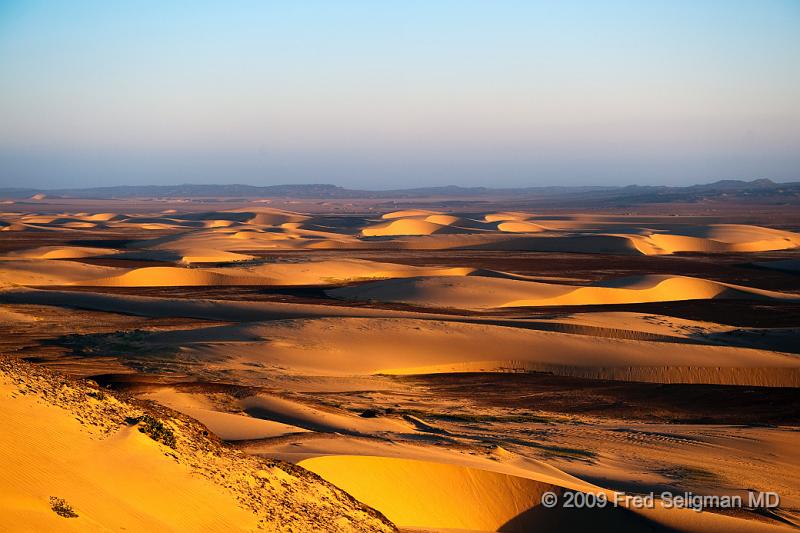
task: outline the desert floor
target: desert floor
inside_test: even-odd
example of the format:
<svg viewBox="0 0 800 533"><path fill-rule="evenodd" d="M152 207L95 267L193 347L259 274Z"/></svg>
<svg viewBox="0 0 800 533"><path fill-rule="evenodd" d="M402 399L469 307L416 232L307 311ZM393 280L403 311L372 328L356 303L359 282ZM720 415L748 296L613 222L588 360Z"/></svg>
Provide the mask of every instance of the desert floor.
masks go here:
<svg viewBox="0 0 800 533"><path fill-rule="evenodd" d="M0 431L4 531L25 522L50 530L115 528L234 530L271 529L389 530L430 531L774 531L800 528L800 223L792 212L648 207L638 212L529 212L482 204L462 211L410 201L400 207L378 202L304 202L51 200L10 202L0 208L0 420L15 431ZM540 498L546 492L600 495L662 493L743 496L744 508L668 509L661 500L648 510L629 505L592 509L543 508ZM124 417L149 410L174 423L179 437L214 443L214 469L180 442L173 452L133 431ZM750 493L779 493L778 508L747 506ZM51 511L50 495L68 500L79 517L66 519ZM269 496L290 502L275 510L252 494L292 486ZM94 390L107 393L112 422L104 419ZM142 468L158 474L162 482L148 486ZM83 410L90 410L92 423L75 425Z"/></svg>

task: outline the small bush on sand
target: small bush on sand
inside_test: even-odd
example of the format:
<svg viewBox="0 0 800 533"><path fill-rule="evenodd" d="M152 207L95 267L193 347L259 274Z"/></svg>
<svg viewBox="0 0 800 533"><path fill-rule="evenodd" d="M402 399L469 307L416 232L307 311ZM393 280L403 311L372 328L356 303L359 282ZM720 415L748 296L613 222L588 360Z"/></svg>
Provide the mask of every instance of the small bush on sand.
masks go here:
<svg viewBox="0 0 800 533"><path fill-rule="evenodd" d="M57 514L65 518L74 518L78 517L77 513L74 510L71 505L61 498L52 496L50 498L51 509Z"/></svg>
<svg viewBox="0 0 800 533"><path fill-rule="evenodd" d="M129 425L139 424L139 431L146 434L153 439L166 445L174 449L176 445L176 441L175 436L172 430L160 421L149 415L144 415L137 417L130 417L125 420Z"/></svg>

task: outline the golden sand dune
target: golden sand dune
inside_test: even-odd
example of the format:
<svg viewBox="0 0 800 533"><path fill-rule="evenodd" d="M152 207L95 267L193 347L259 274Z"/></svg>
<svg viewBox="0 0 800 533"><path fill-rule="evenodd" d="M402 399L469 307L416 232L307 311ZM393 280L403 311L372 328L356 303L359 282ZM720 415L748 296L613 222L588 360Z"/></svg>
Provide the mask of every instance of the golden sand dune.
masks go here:
<svg viewBox="0 0 800 533"><path fill-rule="evenodd" d="M33 214L31 215L24 215L19 219L26 223L33 224L57 224L66 221L66 222L78 220L78 219L67 216L47 215L37 215Z"/></svg>
<svg viewBox="0 0 800 533"><path fill-rule="evenodd" d="M654 245L665 253L686 252L703 252L712 253L735 252L758 252L789 249L800 246L800 235L790 232L755 226L726 224L677 229L673 234L652 233L648 238Z"/></svg>
<svg viewBox="0 0 800 533"><path fill-rule="evenodd" d="M608 328L641 332L681 338L691 338L700 335L729 332L735 330L735 327L711 322L698 321L648 313L628 312L587 312L585 313L576 313L556 318L544 318L539 320L543 322L600 328Z"/></svg>
<svg viewBox="0 0 800 533"><path fill-rule="evenodd" d="M0 258L0 260L11 260L20 259L24 260L43 259L70 259L91 257L114 254L116 250L105 248L100 248L73 246L44 246L11 252Z"/></svg>
<svg viewBox="0 0 800 533"><path fill-rule="evenodd" d="M534 218L534 214L519 212L499 212L497 213L489 213L484 215L484 220L487 222L518 221L525 221L529 219Z"/></svg>
<svg viewBox="0 0 800 533"><path fill-rule="evenodd" d="M174 299L62 291L9 288L0 290L0 302L80 308L151 317L175 316L235 322L271 321L261 330L216 329L154 334L152 341L182 348L185 354L201 359L226 360L226 364L271 365L277 370L322 375L345 375L379 373L397 373L538 371L585 378L670 383L708 383L796 387L800 382L797 357L779 353L735 347L681 344L679 350L673 342L643 340L642 334L596 336L568 328L531 330L525 321L485 319L370 308L263 302ZM708 343L704 336L697 342Z"/></svg>
<svg viewBox="0 0 800 533"><path fill-rule="evenodd" d="M800 235L787 231L751 225L733 224L712 224L684 227L674 233L690 236L709 239L730 244L746 243L776 239L787 241L800 246Z"/></svg>
<svg viewBox="0 0 800 533"><path fill-rule="evenodd" d="M336 261L313 261L298 263L275 263L247 266L234 266L219 268L146 267L131 270L112 277L101 277L89 280L84 279L75 283L84 286L115 286L126 287L149 286L202 286L225 285L324 285L356 280L393 278L424 275L441 276L461 276L479 273L492 275L492 273L469 268L427 268L359 260L340 260ZM216 255L210 250L208 257L189 256L190 261L233 259L241 256L225 253ZM133 253L124 257L138 258L141 254Z"/></svg>
<svg viewBox="0 0 800 533"><path fill-rule="evenodd" d="M565 490L605 495L613 502L614 492L586 482L546 463L498 447L487 453L465 453L439 446L426 446L339 436L320 436L316 438L279 441L248 447L249 452L296 462L336 482L383 512L402 527L414 524L422 530L450 531L453 527L473 531L561 531L567 530L620 531L717 531L782 531L780 527L726 517L712 513L663 508L656 499L654 509L628 510L620 503L621 516L612 512L593 513L574 509L546 511L539 506L540 499L530 497L545 488L563 496ZM591 475L613 476L616 470L613 461L581 465L570 461L566 466ZM748 439L734 438L728 444L741 442L748 446L759 446ZM515 509L515 503L529 501L532 505ZM443 501L447 495L454 495L453 500ZM396 498L398 492L404 492L403 498ZM460 502L462 506L453 505L453 501Z"/></svg>
<svg viewBox="0 0 800 533"><path fill-rule="evenodd" d="M245 208L243 209L226 211L230 213L245 213L249 215L244 220L252 224L269 225L278 225L286 223L294 223L306 221L310 218L309 216L294 212L271 208Z"/></svg>
<svg viewBox="0 0 800 533"><path fill-rule="evenodd" d="M118 220L122 218L119 214L113 213L95 213L97 214L92 214L84 216L84 220L97 221L107 221Z"/></svg>
<svg viewBox="0 0 800 533"><path fill-rule="evenodd" d="M497 229L504 232L517 233L536 233L548 230L544 226L530 222L524 221L504 221L497 224Z"/></svg>
<svg viewBox="0 0 800 533"><path fill-rule="evenodd" d="M425 217L425 221L437 224L472 230L481 231L495 229L495 225L471 218L454 216L453 215L438 214Z"/></svg>
<svg viewBox="0 0 800 533"><path fill-rule="evenodd" d="M191 417L200 422L221 439L230 441L272 438L289 434L300 433L309 431L300 427L270 420L252 417L241 414L225 413L215 409L213 405L200 396L177 392L173 389L162 389L156 392L144 394L142 398L156 401Z"/></svg>
<svg viewBox="0 0 800 533"><path fill-rule="evenodd" d="M666 508L658 500L653 509L640 509L610 506L602 509L572 509L560 507L548 509L540 505L544 492L554 492L562 501L567 490L600 494L614 502L614 493L585 483L567 483L549 476L530 474L524 477L450 464L399 458L337 455L302 460L299 464L343 488L360 500L376 508L401 527L454 529L458 530L523 532L530 531L650 531L656 530L690 532L767 532L790 531L791 527L763 524L706 512Z"/></svg>
<svg viewBox="0 0 800 533"><path fill-rule="evenodd" d="M257 395L241 399L240 404L245 411L256 417L289 424L309 430L332 433L368 434L395 433L414 433L414 426L403 420L383 417L377 418L364 418L353 415L331 410L327 411L297 402L274 396Z"/></svg>
<svg viewBox="0 0 800 533"><path fill-rule="evenodd" d="M223 220L207 220L203 222L203 227L207 228L228 227L232 226L237 223L233 221Z"/></svg>
<svg viewBox="0 0 800 533"><path fill-rule="evenodd" d="M370 374L416 374L462 372L545 372L576 377L669 383L709 383L800 387L800 359L794 356L761 350L694 344L679 344L600 337L482 324L435 320L384 318L349 318L343 317L291 320L157 333L147 339L155 346L180 346L182 355L198 360L224 360L226 365L265 365L285 373L342 376ZM265 417L305 427L294 419Z"/></svg>
<svg viewBox="0 0 800 533"><path fill-rule="evenodd" d="M477 276L456 278L422 277L378 281L327 291L331 296L348 299L398 302L429 307L445 307L465 309L481 309L507 307L579 305L599 305L723 298L742 298L800 300L800 296L681 276L647 275L638 277L596 283L591 286L579 287L539 282Z"/></svg>
<svg viewBox="0 0 800 533"><path fill-rule="evenodd" d="M170 388L162 388L157 391L140 394L140 398L156 401L201 422L220 438L232 441L262 439L312 431L334 434L369 435L382 434L414 434L416 426L413 421L396 418L364 418L345 411L333 409L322 409L284 398L262 394L238 398L234 404L228 402L227 407L242 410L239 414L222 412L202 393L179 392Z"/></svg>
<svg viewBox="0 0 800 533"><path fill-rule="evenodd" d="M279 249L301 249L323 247L346 247L352 243L358 243L357 239L350 235L300 228L276 226L267 228L258 226L235 225L230 227L209 228L176 234L136 243L135 248L176 250L191 249L211 249L234 252Z"/></svg>
<svg viewBox="0 0 800 533"><path fill-rule="evenodd" d="M388 236L417 235L447 234L458 233L469 233L467 229L459 228L422 219L418 219L398 218L386 223L383 223L363 228L362 233L365 237Z"/></svg>
<svg viewBox="0 0 800 533"><path fill-rule="evenodd" d="M660 255L684 252L724 253L735 252L753 252L790 249L800 246L800 234L751 225L717 224L689 226L669 224L655 219L655 224L641 224L632 219L597 216L581 216L539 217L524 213L490 213L483 216L483 222L470 218L426 211L409 210L390 213L382 217L390 222L366 226L362 230L362 235L370 237L379 236L390 237L464 234L489 232L528 234L545 234L534 238L520 239L489 239L467 245L489 249L597 253L639 253L647 255ZM460 246L441 239L436 246L422 242L415 243L423 247L452 248Z"/></svg>
<svg viewBox="0 0 800 533"><path fill-rule="evenodd" d="M283 469L279 463L262 461L226 450L203 435L195 423L174 419L159 419L102 391L47 374L22 373L20 363L4 363L0 373L0 466L3 472L0 496L3 502L2 524L24 525L30 531L252 531L260 526L273 530L391 531L391 525L338 490L294 468ZM154 432L150 420L164 429Z"/></svg>
<svg viewBox="0 0 800 533"><path fill-rule="evenodd" d="M55 231L55 229L49 229L45 227L16 222L10 223L0 228L0 231L17 232L34 232Z"/></svg>
<svg viewBox="0 0 800 533"><path fill-rule="evenodd" d="M496 226L476 219L441 213L411 211L391 213L382 217L390 221L368 226L362 229L362 235L367 237L448 234L480 233L496 229Z"/></svg>
<svg viewBox="0 0 800 533"><path fill-rule="evenodd" d="M120 275L111 277L102 277L75 283L80 285L99 286L137 287L154 286L209 286L232 285L273 285L275 280L255 275L248 275L242 272L228 272L209 269L190 269L178 267L146 267L132 270Z"/></svg>
<svg viewBox="0 0 800 533"><path fill-rule="evenodd" d="M561 489L551 484L509 475L464 467L405 459L359 456L335 456L314 458L301 461L300 465L341 487L361 501L368 501L401 527L454 528L487 531L496 531L522 513L539 505L543 492ZM511 530L522 531L521 527Z"/></svg>
<svg viewBox="0 0 800 533"><path fill-rule="evenodd" d="M135 244L138 249L215 250L234 253L252 250L301 249L372 248L384 246L383 240L391 240L394 246L405 249L457 249L518 250L522 251L660 255L687 252L717 253L770 251L797 248L800 244L800 234L751 225L709 224L699 217L696 224L677 224L671 217L621 217L594 215L561 215L545 216L516 212L461 215L424 210L410 210L387 213L378 221L366 221L362 218L358 226L349 223L339 227L337 220L275 209L259 207L201 213L124 216L111 213L22 214L7 215L2 231L101 231L109 229L120 231L157 231L171 234ZM384 238L376 243L375 236Z"/></svg>
<svg viewBox="0 0 800 533"><path fill-rule="evenodd" d="M366 456L416 460L421 462L442 464L465 467L518 477L538 479L555 485L580 489L587 489L588 483L548 463L511 452L498 446L484 453L477 454L438 446L424 446L415 444L415 441L405 442L399 440L373 439L350 435L319 434L309 438L283 439L260 443L252 443L247 449L255 453L267 453L271 456L296 463L308 459L329 456Z"/></svg>
<svg viewBox="0 0 800 533"><path fill-rule="evenodd" d="M187 248L185 249L167 249L145 250L147 249L127 251L113 255L113 259L122 259L142 261L163 261L183 264L206 263L233 263L252 260L256 258L250 255L205 248Z"/></svg>
<svg viewBox="0 0 800 533"><path fill-rule="evenodd" d="M0 287L11 285L66 285L78 281L109 276L125 272L125 269L121 269L64 261L38 260L31 260L0 261Z"/></svg>

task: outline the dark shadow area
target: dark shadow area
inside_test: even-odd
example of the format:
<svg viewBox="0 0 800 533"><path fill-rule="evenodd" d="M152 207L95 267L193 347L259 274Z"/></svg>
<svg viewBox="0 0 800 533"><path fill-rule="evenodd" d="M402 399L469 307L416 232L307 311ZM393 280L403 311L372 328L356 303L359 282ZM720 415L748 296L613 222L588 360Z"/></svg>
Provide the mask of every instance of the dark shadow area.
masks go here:
<svg viewBox="0 0 800 533"><path fill-rule="evenodd" d="M736 424L751 425L800 423L800 396L795 388L761 387L698 384L665 384L586 379L541 373L453 373L423 375L394 378L400 381L426 387L435 397L457 401L469 400L481 406L532 410L531 421L541 421L540 411L564 414L576 414L657 422L692 424Z"/></svg>
<svg viewBox="0 0 800 533"><path fill-rule="evenodd" d="M508 533L550 532L555 533L590 531L594 533L607 532L643 532L664 533L678 531L664 526L621 507L615 507L610 503L604 508L564 508L559 505L551 509L546 508L540 505L530 508L499 527L498 531ZM563 502L563 494L558 500Z"/></svg>

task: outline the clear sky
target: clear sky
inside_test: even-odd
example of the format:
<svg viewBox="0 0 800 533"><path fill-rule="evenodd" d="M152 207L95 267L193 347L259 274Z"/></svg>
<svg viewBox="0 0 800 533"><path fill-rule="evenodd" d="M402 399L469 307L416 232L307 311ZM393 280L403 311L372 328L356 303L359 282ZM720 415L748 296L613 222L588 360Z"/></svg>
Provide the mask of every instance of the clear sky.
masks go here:
<svg viewBox="0 0 800 533"><path fill-rule="evenodd" d="M726 179L800 180L800 0L533 1L476 0L160 1L0 0L0 186L38 187L194 183L329 183L373 189L445 184L503 186L563 184L685 184Z"/></svg>

